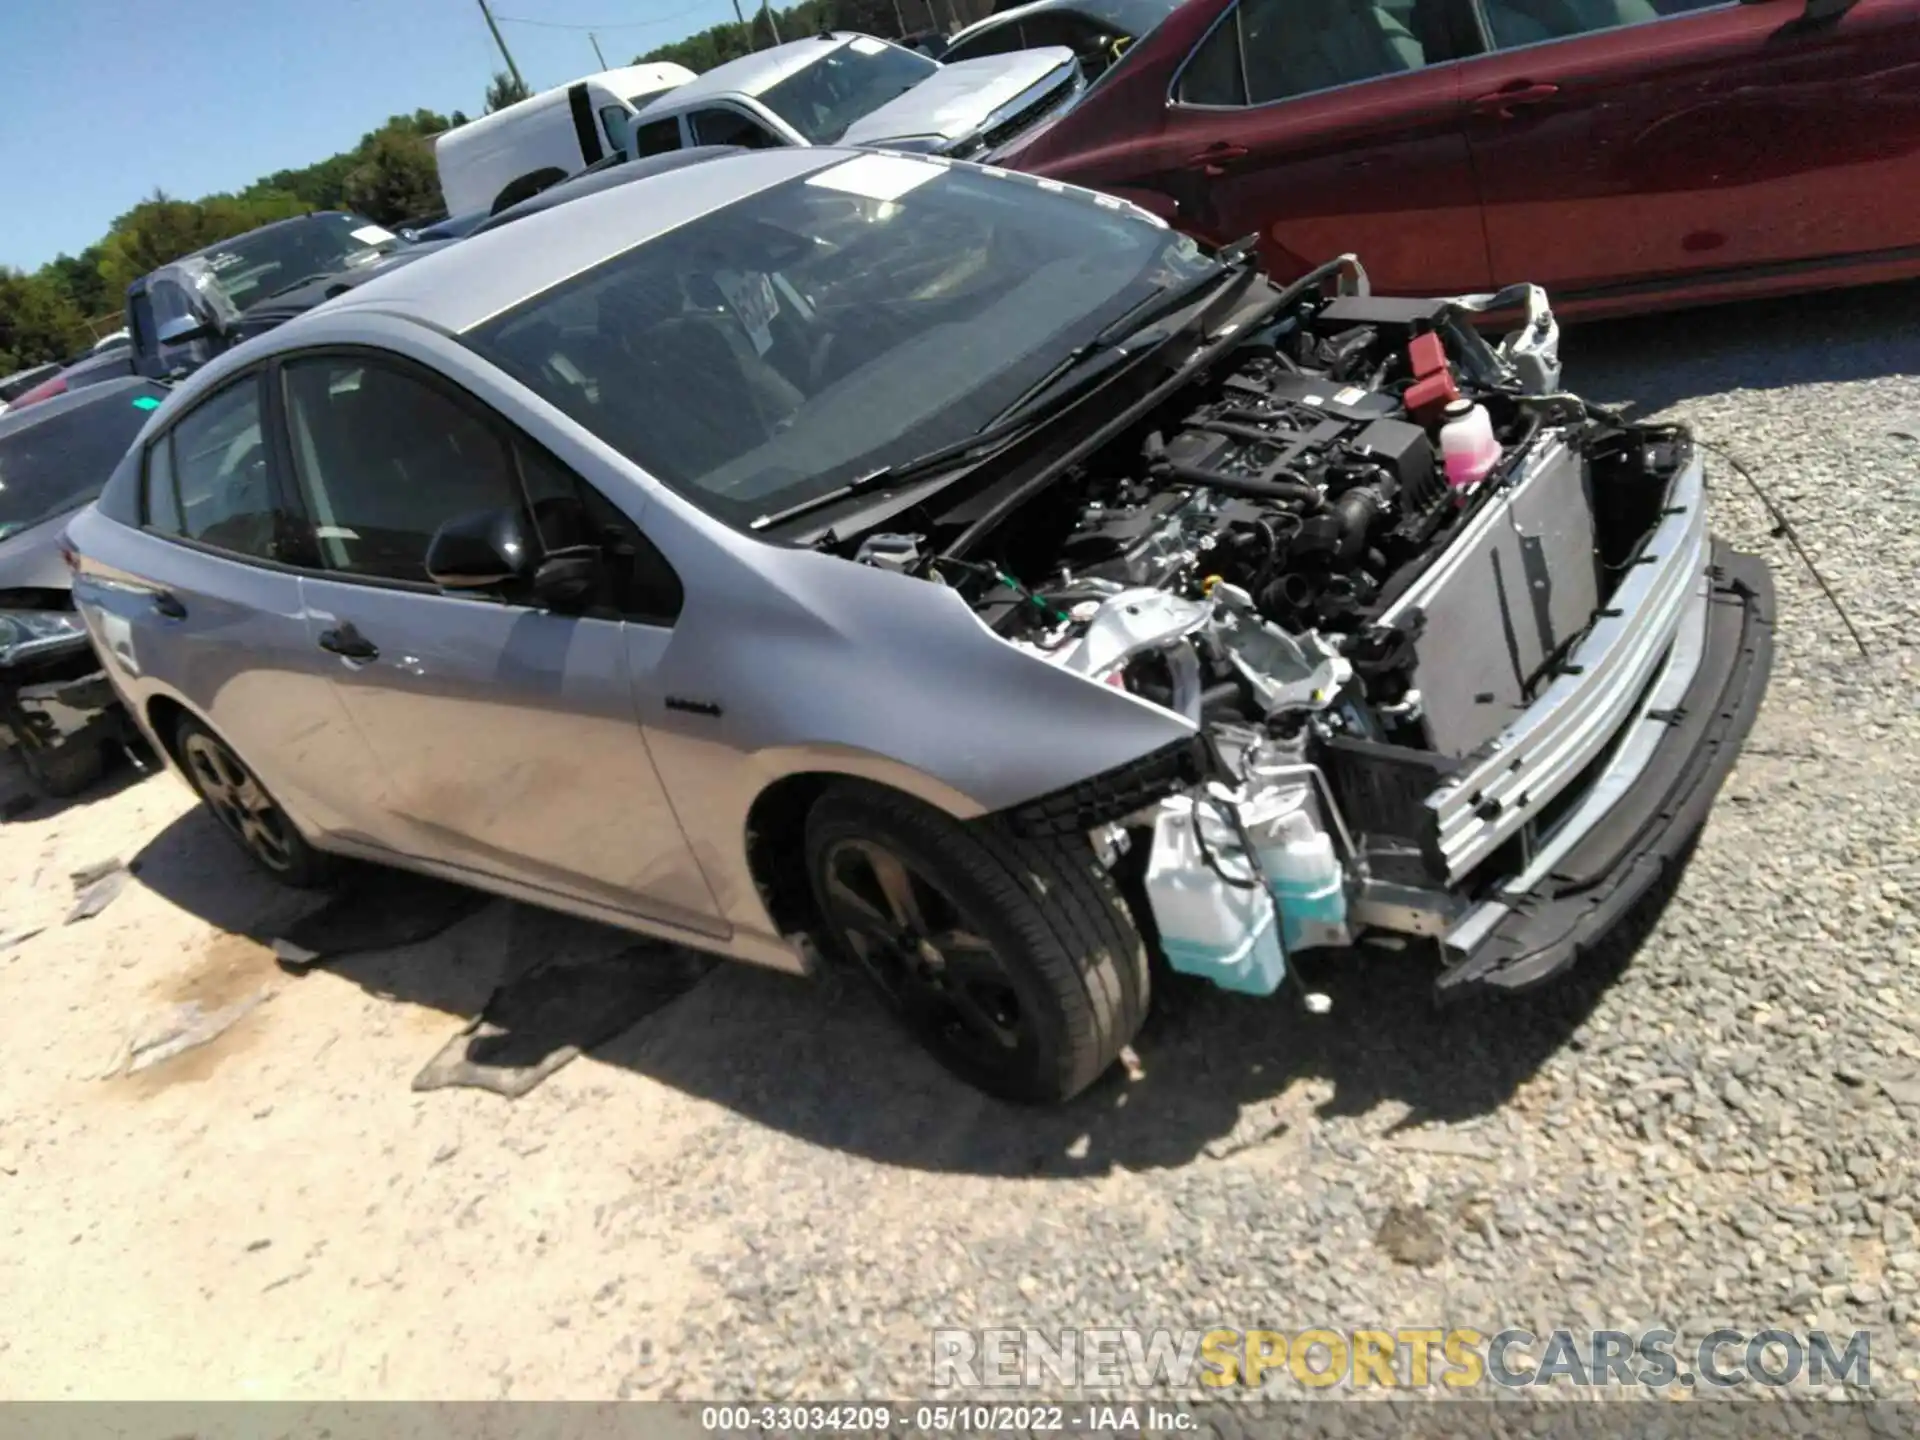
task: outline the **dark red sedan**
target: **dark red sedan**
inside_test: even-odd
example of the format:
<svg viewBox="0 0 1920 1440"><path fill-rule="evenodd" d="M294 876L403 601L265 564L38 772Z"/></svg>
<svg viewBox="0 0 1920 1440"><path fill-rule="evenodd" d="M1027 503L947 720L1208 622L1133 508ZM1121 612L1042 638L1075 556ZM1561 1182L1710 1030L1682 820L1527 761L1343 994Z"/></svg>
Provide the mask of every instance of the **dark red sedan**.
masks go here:
<svg viewBox="0 0 1920 1440"><path fill-rule="evenodd" d="M1357 251L1381 291L1459 293L1528 279L1547 285L1562 313L1618 312L1920 275L1920 0L1189 0L1117 62L1074 108L997 157L995 162L1127 196L1202 238L1224 243L1257 231L1268 268L1287 278L1339 251Z"/></svg>

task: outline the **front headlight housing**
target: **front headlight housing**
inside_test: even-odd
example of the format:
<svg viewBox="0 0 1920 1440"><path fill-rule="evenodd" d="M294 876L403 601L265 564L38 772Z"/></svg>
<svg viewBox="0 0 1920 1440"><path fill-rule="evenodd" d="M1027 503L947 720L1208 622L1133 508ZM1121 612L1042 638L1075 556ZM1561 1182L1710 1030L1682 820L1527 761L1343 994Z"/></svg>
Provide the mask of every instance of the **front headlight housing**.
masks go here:
<svg viewBox="0 0 1920 1440"><path fill-rule="evenodd" d="M42 653L61 650L86 641L88 633L79 614L62 611L0 610L0 666L10 665Z"/></svg>

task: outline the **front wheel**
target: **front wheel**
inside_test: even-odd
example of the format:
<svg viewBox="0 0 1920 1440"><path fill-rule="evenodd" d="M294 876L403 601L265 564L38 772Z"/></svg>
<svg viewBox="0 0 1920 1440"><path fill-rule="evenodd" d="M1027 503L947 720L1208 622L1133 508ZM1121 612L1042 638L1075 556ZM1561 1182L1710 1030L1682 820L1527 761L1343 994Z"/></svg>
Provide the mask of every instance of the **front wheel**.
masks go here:
<svg viewBox="0 0 1920 1440"><path fill-rule="evenodd" d="M48 747L24 744L19 749L22 765L33 784L47 797L61 799L78 796L100 779L105 770L105 757L101 746L96 741L81 739Z"/></svg>
<svg viewBox="0 0 1920 1440"><path fill-rule="evenodd" d="M1086 1088L1110 1066L1141 1026L1150 997L1146 949L1114 884L1082 836L1023 840L996 822L961 823L906 796L877 786L847 781L823 793L810 812L806 828L806 861L828 951L864 972L893 1011L938 1061L971 1084L1000 1098L1031 1103L1063 1102Z"/></svg>
<svg viewBox="0 0 1920 1440"><path fill-rule="evenodd" d="M176 732L176 752L185 775L217 821L255 864L281 882L301 889L323 885L332 872L332 858L313 848L255 775L219 737L191 717L182 717Z"/></svg>

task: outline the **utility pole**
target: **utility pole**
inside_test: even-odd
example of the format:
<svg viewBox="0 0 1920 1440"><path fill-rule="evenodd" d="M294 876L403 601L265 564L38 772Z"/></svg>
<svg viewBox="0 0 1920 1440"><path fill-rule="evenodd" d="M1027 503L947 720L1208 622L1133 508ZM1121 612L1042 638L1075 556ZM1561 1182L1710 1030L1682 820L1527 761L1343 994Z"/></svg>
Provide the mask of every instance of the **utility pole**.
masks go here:
<svg viewBox="0 0 1920 1440"><path fill-rule="evenodd" d="M601 70L605 70L609 68L606 63L597 40L597 36L589 31L589 37Z"/></svg>
<svg viewBox="0 0 1920 1440"><path fill-rule="evenodd" d="M762 0L762 12L767 20L772 40L775 45L782 43L779 31L770 4L770 0Z"/></svg>
<svg viewBox="0 0 1920 1440"><path fill-rule="evenodd" d="M479 7L515 83L524 91L526 87L523 79L488 7L486 0L478 0Z"/></svg>

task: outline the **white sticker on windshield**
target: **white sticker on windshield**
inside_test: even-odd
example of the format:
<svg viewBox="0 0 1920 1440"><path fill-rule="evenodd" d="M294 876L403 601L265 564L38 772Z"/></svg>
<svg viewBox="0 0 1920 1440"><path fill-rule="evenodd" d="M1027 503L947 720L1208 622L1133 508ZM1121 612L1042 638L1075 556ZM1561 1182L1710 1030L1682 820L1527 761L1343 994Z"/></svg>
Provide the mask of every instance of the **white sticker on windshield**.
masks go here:
<svg viewBox="0 0 1920 1440"><path fill-rule="evenodd" d="M859 156L809 178L807 184L882 201L891 201L943 174L942 168L916 158L874 153Z"/></svg>
<svg viewBox="0 0 1920 1440"><path fill-rule="evenodd" d="M390 242L396 239L393 233L378 225L370 224L353 229L349 233L353 238L368 246Z"/></svg>
<svg viewBox="0 0 1920 1440"><path fill-rule="evenodd" d="M888 47L882 40L864 36L853 38L849 47L857 53L865 55L873 55L881 53Z"/></svg>
<svg viewBox="0 0 1920 1440"><path fill-rule="evenodd" d="M716 271L713 276L728 305L747 333L757 355L764 356L772 345L771 322L779 312L779 303L772 281L765 274Z"/></svg>

